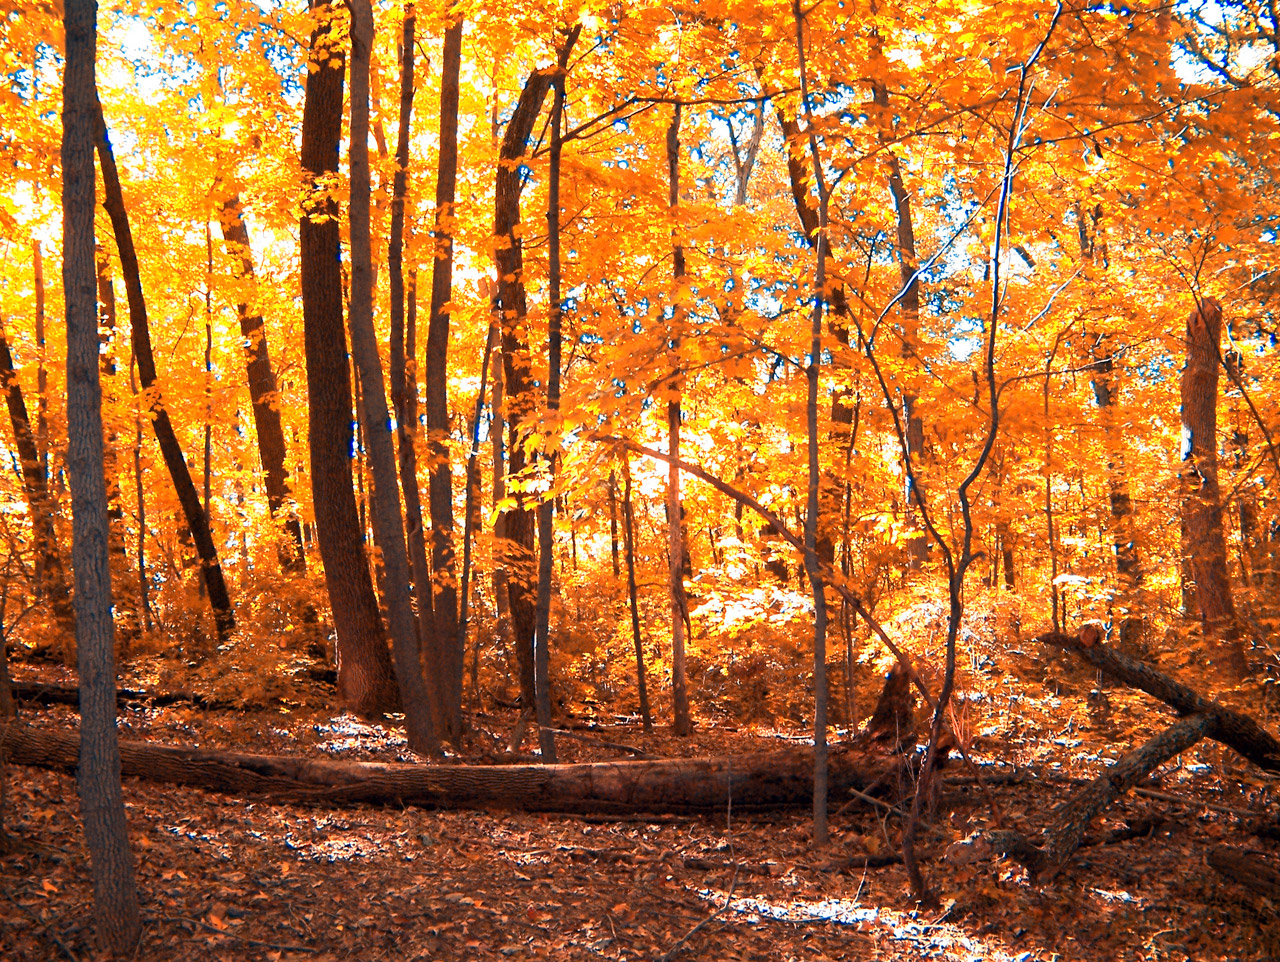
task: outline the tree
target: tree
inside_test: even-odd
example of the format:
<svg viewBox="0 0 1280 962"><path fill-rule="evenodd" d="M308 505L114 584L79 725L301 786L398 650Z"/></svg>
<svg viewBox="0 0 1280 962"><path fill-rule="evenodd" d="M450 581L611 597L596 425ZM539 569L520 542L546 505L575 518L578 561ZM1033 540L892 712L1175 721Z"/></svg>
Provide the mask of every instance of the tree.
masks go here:
<svg viewBox="0 0 1280 962"><path fill-rule="evenodd" d="M114 156L101 106L95 96L95 126L98 156L104 182L104 205L110 218L125 281L133 351L142 388L146 395L153 429L200 560L203 583L207 592L219 640L226 641L235 626L234 612L207 514L201 502L158 383L140 267Z"/></svg>
<svg viewBox="0 0 1280 962"><path fill-rule="evenodd" d="M130 956L139 940L141 925L121 787L121 765L116 726L114 630L112 625L106 489L104 467L93 223L95 202L94 133L101 130L96 95L96 4L91 0L68 0L64 7L66 34L62 144L63 202L63 282L67 333L68 463L72 499L73 555L81 724L78 777L81 811L93 878L95 929L101 948L110 955Z"/></svg>
<svg viewBox="0 0 1280 962"><path fill-rule="evenodd" d="M353 355L361 388L361 410L372 477L371 506L375 536L380 552L385 581L385 600L397 678L410 746L422 754L435 754L440 750L430 697L423 678L401 508L397 467L382 369L373 322L373 273L369 216L370 190L368 148L369 124L369 59L374 36L373 10L369 0L351 2L351 128L350 145L351 193L349 210L351 241L351 289L349 313Z"/></svg>
<svg viewBox="0 0 1280 962"><path fill-rule="evenodd" d="M456 184L458 169L458 131L463 17L455 12L449 15L443 39L439 125L440 148L436 182L431 294L425 359L426 413L430 462L429 493L431 524L431 580L424 590L435 620L436 643L439 647L437 681L447 733L455 739L461 732L463 646L459 642L459 600L456 576L452 478L448 431L448 351L453 283Z"/></svg>
<svg viewBox="0 0 1280 962"><path fill-rule="evenodd" d="M49 602L56 622L69 643L75 637L75 620L70 591L62 564L54 521L54 506L46 472L42 468L42 462L7 339L0 328L0 379L4 384L11 424L20 461L23 485L33 532L33 543L38 560L37 573L39 590Z"/></svg>
<svg viewBox="0 0 1280 962"><path fill-rule="evenodd" d="M281 419L282 402L268 347L265 323L260 308L251 300L239 300L237 306L259 454L263 469L270 513L279 520L291 496L285 462L285 442ZM254 269L248 231L244 221L241 198L233 192L222 199L219 206L219 222L228 251L238 263L239 275L256 298L257 278ZM296 575L305 570L305 554L300 520L291 512L282 519L289 541L280 545L280 559L285 570Z"/></svg>
<svg viewBox="0 0 1280 962"><path fill-rule="evenodd" d="M310 195L304 201L300 232L301 286L307 372L311 478L320 553L337 636L338 694L341 703L365 715L379 714L395 704L392 670L357 513L352 476L352 397L344 324L338 212L334 194L341 129L345 58L339 45L338 10L326 4L311 6L315 17L302 120L301 162Z"/></svg>
<svg viewBox="0 0 1280 962"><path fill-rule="evenodd" d="M1180 476L1183 492L1181 509L1184 534L1183 555L1192 583L1183 587L1187 603L1185 614L1198 620L1206 636L1218 644L1226 666L1239 677L1248 672L1240 630L1228 576L1218 473L1217 428L1218 373L1223 314L1220 302L1205 297L1188 317L1186 328L1187 357L1181 380L1182 443Z"/></svg>

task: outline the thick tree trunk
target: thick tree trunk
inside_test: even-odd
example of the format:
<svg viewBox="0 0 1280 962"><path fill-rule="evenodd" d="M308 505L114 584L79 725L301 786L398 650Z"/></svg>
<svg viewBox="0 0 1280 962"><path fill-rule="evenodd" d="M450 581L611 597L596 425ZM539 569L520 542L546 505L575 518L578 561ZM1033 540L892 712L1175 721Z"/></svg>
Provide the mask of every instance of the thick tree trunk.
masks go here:
<svg viewBox="0 0 1280 962"><path fill-rule="evenodd" d="M502 322L503 391L507 400L504 415L508 429L508 477L520 474L527 466L520 425L533 412L535 401L526 327L527 308L522 242L517 229L520 219L520 195L524 180L518 161L525 155L534 126L552 81L549 73L538 71L530 74L503 136L495 178L495 204L494 235L498 242L495 253L498 293ZM506 542L499 561L503 569L512 633L519 668L521 696L526 708L535 702L533 645L536 621L535 611L534 512L522 503L502 514L500 538ZM580 26L575 26L563 44L567 57L580 33Z"/></svg>
<svg viewBox="0 0 1280 962"><path fill-rule="evenodd" d="M452 293L454 214L458 158L458 119L463 21L460 14L453 17L444 34L441 69L440 146L435 201L435 256L433 260L431 300L426 349L426 409L430 462L429 495L432 536L432 565L431 606L434 613L439 649L440 690L443 696L443 712L449 737L456 738L461 734L463 649L457 644L459 617L451 462L448 442L449 426L447 393L448 347Z"/></svg>
<svg viewBox="0 0 1280 962"><path fill-rule="evenodd" d="M680 494L680 473L677 461L680 455L681 397L683 374L680 354L682 310L678 305L672 308L672 327L668 339L672 359L667 410L668 448L672 458L668 468L667 497L668 548L672 650L673 731L682 737L691 733L692 727L687 687L685 646L688 615L684 586L685 568L684 564L683 513ZM669 189L668 203L673 225L673 277L677 286L686 274L685 258L678 231L679 189L679 133L682 107L677 102L666 136Z"/></svg>
<svg viewBox="0 0 1280 962"><path fill-rule="evenodd" d="M36 588L49 603L57 626L69 643L75 634L75 618L67 576L62 563L54 520L55 508L32 427L12 356L3 329L0 327L0 378L4 385L10 419L22 472L22 482L32 527L33 545L37 560L38 581ZM74 652L69 650L63 653L69 664L73 658Z"/></svg>
<svg viewBox="0 0 1280 962"><path fill-rule="evenodd" d="M300 520L292 510L282 517L291 496L285 463L286 449L280 413L281 400L269 353L264 319L256 303L257 282L248 232L244 221L241 200L237 194L230 194L220 203L219 222L228 253L238 262L239 277L254 295L253 300L238 301L237 307L259 454L261 460L270 513L279 522L283 521L288 540L280 545L280 562L286 572L299 574L305 571L305 554Z"/></svg>
<svg viewBox="0 0 1280 962"><path fill-rule="evenodd" d="M314 196L305 199L300 227L301 277L310 433L310 462L317 537L337 636L338 698L343 705L363 715L376 715L392 708L396 701L390 657L365 552L363 529L357 513L352 474L352 395L344 324L338 208L331 192L337 174L342 118L344 66L340 34L327 22L311 36L312 59L318 68L307 73L302 128L301 165Z"/></svg>
<svg viewBox="0 0 1280 962"><path fill-rule="evenodd" d="M1181 452L1182 520L1185 539L1183 550L1186 570L1191 574L1192 584L1183 587L1188 603L1186 614L1199 620L1207 640L1215 642L1228 669L1239 677L1247 673L1247 665L1228 575L1217 464L1217 412L1219 355L1222 324L1222 306L1213 299L1204 299L1188 318L1186 329L1187 357L1181 381L1182 448Z"/></svg>
<svg viewBox="0 0 1280 962"><path fill-rule="evenodd" d="M361 410L372 475L371 507L376 540L380 551L385 582L384 596L397 678L410 746L421 754L434 754L440 748L429 694L423 678L409 565L406 548L395 450L373 315L374 278L371 245L370 212L371 185L368 154L369 60L375 33L371 0L351 0L351 50L350 205L351 289L349 315L353 359L358 369L362 401Z"/></svg>
<svg viewBox="0 0 1280 962"><path fill-rule="evenodd" d="M613 814L646 813L701 813L798 807L812 800L812 752L803 749L711 758L643 760L557 765L434 765L354 762L210 751L129 741L120 743L124 774L152 781L256 797L275 803L304 803L333 806L367 804L437 808L513 809ZM898 801L902 785L909 784L909 765L899 753L861 742L833 749L829 791L834 799L846 798L850 789ZM78 758L76 735L11 724L0 726L0 734L10 763L62 770L73 770Z"/></svg>
<svg viewBox="0 0 1280 962"><path fill-rule="evenodd" d="M68 469L71 486L76 632L82 711L81 737L69 741L77 753L79 796L93 882L95 929L100 947L109 955L130 956L139 940L141 925L120 780L121 767L116 728L114 631L112 622L106 486L104 468L94 236L95 182L93 160L96 108L96 4L91 0L67 0L65 7L66 43L62 140L63 270L67 348Z"/></svg>

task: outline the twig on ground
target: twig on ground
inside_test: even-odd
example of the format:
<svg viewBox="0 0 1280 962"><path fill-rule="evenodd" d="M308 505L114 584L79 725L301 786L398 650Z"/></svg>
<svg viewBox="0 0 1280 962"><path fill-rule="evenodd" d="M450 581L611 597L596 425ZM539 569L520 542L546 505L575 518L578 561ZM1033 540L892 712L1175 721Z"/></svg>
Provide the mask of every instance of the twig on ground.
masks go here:
<svg viewBox="0 0 1280 962"><path fill-rule="evenodd" d="M242 943L248 945L284 952L297 952L309 954L317 954L320 950L309 946L297 945L256 940L242 936L228 930L219 928L201 920L174 916L159 916L150 921L163 921L189 924Z"/></svg>
<svg viewBox="0 0 1280 962"><path fill-rule="evenodd" d="M10 890L6 887L3 892L6 898L28 916L39 929L41 933L50 939L66 956L72 962L80 962L75 954L51 928L53 920L46 922L42 921L30 908L17 901L13 896Z"/></svg>
<svg viewBox="0 0 1280 962"><path fill-rule="evenodd" d="M695 925L665 953L655 959L655 962L671 962L687 942L697 933L725 912L731 905L739 873L739 866L735 864L734 871L724 903Z"/></svg>
<svg viewBox="0 0 1280 962"><path fill-rule="evenodd" d="M607 741L580 734L574 731L558 728L548 728L543 730L554 734L612 750L627 753L637 758L646 759L655 757L650 753L626 744Z"/></svg>

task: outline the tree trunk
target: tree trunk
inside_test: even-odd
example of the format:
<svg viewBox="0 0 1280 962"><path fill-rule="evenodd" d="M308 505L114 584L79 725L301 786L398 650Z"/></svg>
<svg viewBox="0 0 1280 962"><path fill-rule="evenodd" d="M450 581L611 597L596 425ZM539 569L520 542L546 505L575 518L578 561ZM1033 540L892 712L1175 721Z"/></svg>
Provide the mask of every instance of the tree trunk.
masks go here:
<svg viewBox="0 0 1280 962"><path fill-rule="evenodd" d="M448 306L452 298L454 212L458 157L458 118L463 20L460 14L452 18L444 34L441 71L440 144L435 202L435 255L433 259L431 301L426 350L426 408L430 462L429 495L432 532L432 566L431 601L439 647L440 690L443 696L443 712L449 737L458 738L463 728L461 715L463 650L459 645L459 603L455 568L456 564L447 390L450 315Z"/></svg>
<svg viewBox="0 0 1280 962"><path fill-rule="evenodd" d="M340 239L337 204L330 192L337 173L342 117L344 66L340 35L325 21L311 36L313 70L307 73L302 128L301 165L314 195L305 199L300 227L302 297L310 431L310 463L317 536L337 637L338 698L341 704L365 716L378 715L394 706L396 699L389 653L365 553L363 529L357 513L352 474L352 397L343 314Z"/></svg>
<svg viewBox="0 0 1280 962"><path fill-rule="evenodd" d="M688 736L692 729L687 688L685 650L688 614L684 586L684 567L683 514L680 495L680 474L677 460L680 456L681 396L683 374L680 355L682 309L677 305L672 308L672 325L668 340L672 359L667 408L668 446L672 458L668 470L667 497L668 546L672 643L673 730L677 736ZM669 184L669 207L673 227L673 276L677 286L686 273L684 253L678 233L679 189L679 132L682 107L676 103L666 137Z"/></svg>
<svg viewBox="0 0 1280 962"><path fill-rule="evenodd" d="M275 804L315 804L331 806L374 804L402 807L497 809L614 814L652 813L709 814L794 807L812 802L812 752L803 749L707 758L685 758L548 765L433 765L339 761L298 757L253 755L126 741L121 744L124 774L153 781L253 797ZM833 749L829 792L841 800L853 789L897 802L901 785L909 784L910 764L902 755L870 741L859 740ZM74 769L77 759L76 736L12 723L0 726L0 734L10 763L62 770Z"/></svg>
<svg viewBox="0 0 1280 962"><path fill-rule="evenodd" d="M261 460L270 513L277 522L283 521L288 540L280 545L279 554L282 567L287 573L300 574L305 571L305 554L300 520L289 504L291 493L285 463L286 449L280 413L282 403L268 348L264 319L256 303L257 282L247 228L244 222L241 199L234 192L221 201L219 215L220 227L229 255L238 262L239 277L253 294L253 300L238 301L237 307L259 454Z"/></svg>
<svg viewBox="0 0 1280 962"><path fill-rule="evenodd" d="M507 400L504 415L508 428L508 476L515 476L525 470L525 456L520 424L532 413L535 401L526 329L527 301L523 273L523 246L517 229L520 219L520 195L524 180L519 166L552 80L550 74L537 70L529 76L503 136L495 178L495 206L494 235L498 242L495 253L499 305L502 313L503 390ZM526 708L535 704L533 644L535 627L534 513L522 503L502 513L500 538L506 542L499 561L503 568L513 641L519 666L521 697ZM576 24L566 39L563 48L567 57L581 30Z"/></svg>
<svg viewBox="0 0 1280 962"><path fill-rule="evenodd" d="M535 707L542 758L551 763L557 760L552 728L550 678L550 613L554 564L555 482L559 452L559 424L562 337L561 263L560 238L560 186L562 151L562 130L565 93L565 51L561 55L558 71L553 78L553 103L550 120L551 138L548 177L548 342L547 410L541 458L549 478L549 488L538 507L539 564L534 647Z"/></svg>
<svg viewBox="0 0 1280 962"><path fill-rule="evenodd" d="M371 186L368 153L369 59L375 33L371 0L351 0L351 44L350 203L351 287L349 316L353 359L358 369L362 400L361 410L372 477L371 510L385 578L385 600L397 679L410 747L422 754L436 754L440 748L430 698L423 676L413 604L412 585L405 542L396 459L373 316L374 279L371 248L370 209Z"/></svg>
<svg viewBox="0 0 1280 962"><path fill-rule="evenodd" d="M1136 593L1142 586L1144 574L1135 536L1133 512L1124 453L1124 438L1117 424L1119 384L1108 341L1099 337L1093 348L1095 360L1092 387L1102 417L1107 453L1107 477L1111 534L1116 563L1117 589L1112 604L1119 611L1120 639L1122 644L1131 646L1141 638L1143 621L1132 614L1137 602Z"/></svg>
<svg viewBox="0 0 1280 962"><path fill-rule="evenodd" d="M805 114L814 179L819 198L818 227L814 245L815 259L810 347L806 370L807 386L807 445L808 479L804 531L805 563L814 601L814 649L813 653L815 702L814 725L814 791L813 795L814 845L824 847L829 841L827 804L828 760L827 731L828 698L826 668L826 635L828 618L822 562L818 553L821 474L819 446L818 406L822 349L821 343L826 285L827 234L829 197L809 98L804 39L804 17L798 0L792 0L800 71L801 101Z"/></svg>
<svg viewBox="0 0 1280 962"><path fill-rule="evenodd" d="M54 520L55 508L45 472L42 468L36 437L32 429L20 384L4 331L0 326L0 376L5 388L9 415L22 472L23 491L27 501L32 528L34 550L37 560L37 592L49 602L58 628L69 643L75 635L75 618L70 589L58 545ZM69 664L74 654L68 645L64 655Z"/></svg>
<svg viewBox="0 0 1280 962"><path fill-rule="evenodd" d="M623 499L624 550L626 562L628 594L632 633L636 659L639 708L645 732L654 730L648 695L646 672L642 643L636 574L634 516L629 455L624 452L622 467L624 482Z"/></svg>
<svg viewBox="0 0 1280 962"><path fill-rule="evenodd" d="M440 648L445 643L432 616L432 576L426 552L426 542L417 469L416 444L418 434L417 383L410 371L417 345L410 347L408 341L416 341L416 307L409 306L413 326L406 330L406 302L403 268L404 216L409 158L409 141L414 91L414 38L416 23L413 3L405 6L401 43L401 70L398 127L388 253L390 316L390 388L396 418L399 473L404 496L408 549L416 598L418 635L427 670L432 703L443 713L442 693L446 685L440 662ZM456 733L449 733L443 715L435 716L436 728L456 739ZM430 390L432 372L426 372Z"/></svg>
<svg viewBox="0 0 1280 962"><path fill-rule="evenodd" d="M1207 641L1215 643L1228 670L1240 678L1248 672L1240 631L1229 582L1221 510L1217 457L1217 412L1219 349L1222 325L1222 307L1216 300L1206 299L1189 316L1186 327L1187 357L1181 381L1182 448L1181 452L1182 522L1185 530L1184 559L1193 581L1183 589L1189 603L1185 614L1200 621Z"/></svg>
<svg viewBox="0 0 1280 962"><path fill-rule="evenodd" d="M81 813L93 879L95 929L99 945L108 955L130 956L142 934L121 786L121 766L116 727L114 630L112 622L106 486L104 468L94 236L95 181L93 162L96 99L96 4L91 0L68 0L65 4L66 46L62 139L63 277L67 339L68 466L72 500L74 595L82 719L77 755Z"/></svg>
<svg viewBox="0 0 1280 962"><path fill-rule="evenodd" d="M152 425L200 561L203 581L213 613L216 630L220 640L227 640L235 627L234 613L208 517L203 507L159 387L137 254L134 245L117 169L100 103L95 101L95 125L98 139L97 150L104 181L104 205L111 220L126 287L133 349L142 388L147 395Z"/></svg>

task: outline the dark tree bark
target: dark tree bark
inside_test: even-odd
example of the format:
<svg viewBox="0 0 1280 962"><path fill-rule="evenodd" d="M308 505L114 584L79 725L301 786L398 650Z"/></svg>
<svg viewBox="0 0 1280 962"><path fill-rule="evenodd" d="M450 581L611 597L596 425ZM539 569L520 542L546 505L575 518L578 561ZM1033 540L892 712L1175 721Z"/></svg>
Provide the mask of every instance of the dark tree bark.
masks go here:
<svg viewBox="0 0 1280 962"><path fill-rule="evenodd" d="M810 200L810 185L813 181L805 155L807 145L797 122L780 109L777 114L787 145L787 166L793 203L807 240L812 248L818 244L819 222L818 209ZM830 467L825 471L820 493L820 506L817 548L820 561L826 567L834 567L836 542L834 528L847 482L837 471ZM850 404L850 390L845 386L839 386L832 392L831 439L836 450L847 453L851 447L854 416L854 406ZM842 283L830 283L828 321L831 334L842 348L848 348L850 341L847 294ZM786 581L785 565L779 579Z"/></svg>
<svg viewBox="0 0 1280 962"><path fill-rule="evenodd" d="M305 554L300 520L292 509L285 513L292 495L285 466L286 449L280 413L281 401L277 382L270 358L264 319L255 302L246 300L237 303L237 307L259 454L261 460L270 513L279 522L283 522L288 541L280 545L280 562L286 573L299 574L305 571ZM248 231L244 221L241 199L234 192L221 201L218 221L228 252L237 262L239 277L256 293L257 285Z"/></svg>
<svg viewBox="0 0 1280 962"><path fill-rule="evenodd" d="M1222 307L1216 300L1206 299L1189 316L1186 327L1187 359L1181 378L1182 462L1181 470L1184 571L1189 571L1192 581L1183 588L1188 601L1186 615L1198 619L1208 640L1215 642L1228 669L1241 678L1248 670L1228 576L1217 463L1217 411L1219 355L1222 324Z"/></svg>
<svg viewBox="0 0 1280 962"><path fill-rule="evenodd" d="M680 473L677 461L680 455L681 399L683 372L679 355L682 313L678 306L673 308L672 326L667 337L672 359L667 408L668 448L672 456L668 469L667 497L668 547L672 644L673 729L676 735L687 736L692 730L687 686L685 647L688 616L684 585L684 566L683 513L680 495ZM668 167L668 202L673 222L678 222L679 196L679 131L682 107L677 102L666 135L666 151ZM686 273L684 252L677 231L672 238L673 277L678 285Z"/></svg>
<svg viewBox="0 0 1280 962"><path fill-rule="evenodd" d="M1205 715L1214 719L1214 726L1206 736L1223 743L1268 773L1280 773L1280 741L1251 718L1205 696L1139 660L1098 642L1102 633L1094 626L1086 626L1079 636L1051 633L1038 636L1032 640L1072 651L1109 676L1147 693L1173 707L1180 716Z"/></svg>
<svg viewBox="0 0 1280 962"><path fill-rule="evenodd" d="M117 169L100 103L95 99L94 125L97 135L97 150L104 181L104 204L111 221L125 282L130 318L132 344L141 386L148 396L151 422L201 564L203 581L210 602L219 639L226 640L235 626L234 612L210 526L159 387L137 254L134 245Z"/></svg>
<svg viewBox="0 0 1280 962"><path fill-rule="evenodd" d="M440 691L443 697L442 713L451 739L461 735L463 649L455 642L459 635L459 606L456 573L456 556L447 392L449 312L452 290L454 215L458 157L459 83L463 19L454 14L444 34L441 69L440 144L435 202L435 256L433 260L431 300L426 349L426 413L430 459L429 496L432 533L431 558L432 574L430 602L436 623Z"/></svg>
<svg viewBox="0 0 1280 962"><path fill-rule="evenodd" d="M141 925L121 787L121 765L116 727L114 636L111 609L107 506L104 466L94 246L95 180L93 162L96 103L96 4L91 0L68 0L65 4L66 50L62 127L63 277L67 339L68 468L71 488L77 649L82 717L78 756L78 786L94 891L95 930L100 947L109 955L129 956L139 942Z"/></svg>
<svg viewBox="0 0 1280 962"><path fill-rule="evenodd" d="M363 529L357 513L352 474L352 396L344 323L338 209L331 192L336 182L342 121L344 59L335 26L324 21L311 36L312 61L319 67L307 73L300 154L305 179L315 192L305 202L300 226L301 276L310 432L310 461L317 536L337 637L338 696L341 703L363 715L376 715L392 708L396 700L391 661L365 553Z"/></svg>
<svg viewBox="0 0 1280 962"><path fill-rule="evenodd" d="M32 526L33 546L37 559L37 591L50 605L56 624L68 642L68 649L64 653L69 664L75 653L69 649L69 643L75 635L75 618L68 581L63 565L54 522L55 506L42 463L36 437L32 429L24 398L4 331L0 327L0 377L3 381L11 424L22 471L22 483Z"/></svg>
<svg viewBox="0 0 1280 962"><path fill-rule="evenodd" d="M618 510L617 487L615 472L611 470L608 479L607 486L610 520L610 540L611 558L613 577L617 580L621 575L618 532Z"/></svg>
<svg viewBox="0 0 1280 962"><path fill-rule="evenodd" d="M550 443L559 433L562 327L560 226L560 185L562 150L562 128L565 93L565 59L562 55L558 71L553 78L553 103L550 120L551 138L548 177L548 206L546 215L548 226L548 341L547 420L541 457L549 478L549 488L538 507L538 537L539 557L534 640L535 710L539 732L539 743L542 756L549 764L556 761L555 737L552 728L550 680L550 613L554 558L555 482L558 452Z"/></svg>
<svg viewBox="0 0 1280 962"><path fill-rule="evenodd" d="M353 355L361 386L361 410L372 476L371 511L385 579L385 600L396 674L410 747L422 754L436 754L440 748L430 698L423 676L413 604L412 582L406 549L395 451L373 316L374 277L372 263L370 219L371 184L368 154L369 60L375 33L371 0L351 0L350 186L351 288L349 315Z"/></svg>
<svg viewBox="0 0 1280 962"><path fill-rule="evenodd" d="M129 741L121 743L124 774L155 782L182 785L262 799L277 804L420 806L430 808L505 809L613 814L656 813L722 814L731 802L734 811L788 808L810 803L813 793L812 752L802 749L705 758L683 758L548 765L431 765L340 761L213 751ZM846 797L850 789L897 802L901 785L910 783L911 762L868 737L834 749L829 789L837 799ZM76 736L12 723L0 726L0 736L11 763L67 771L77 764Z"/></svg>
<svg viewBox="0 0 1280 962"><path fill-rule="evenodd" d="M440 668L441 639L434 623L432 608L432 577L426 551L426 539L417 470L416 441L418 433L417 384L412 368L416 337L416 307L409 310L413 321L406 330L406 305L403 265L404 226L409 160L409 140L414 90L414 40L416 20L412 2L405 7L401 41L401 71L397 141L393 182L388 260L390 311L390 389L396 416L399 475L404 498L407 542L417 604L418 637L428 669L428 684L433 688L432 701L442 712L443 673ZM439 714L435 719L436 727L451 738L457 738Z"/></svg>
<svg viewBox="0 0 1280 962"><path fill-rule="evenodd" d="M820 467L818 413L821 355L821 341L825 298L829 196L809 99L804 37L804 17L798 0L792 0L800 71L801 99L808 129L808 140L819 202L817 235L815 239L815 259L810 347L806 370L807 384L807 438L808 484L804 530L805 563L814 601L814 677L815 699L814 730L814 844L822 847L829 842L827 803L827 785L828 781L826 639L828 616L825 594L825 581L818 549L821 473Z"/></svg>
<svg viewBox="0 0 1280 962"><path fill-rule="evenodd" d="M631 476L628 456L624 451L622 467L624 483L623 496L624 549L626 562L628 594L632 633L636 659L639 708L645 732L652 732L653 724L649 701L638 604L638 593L636 575L634 517Z"/></svg>
<svg viewBox="0 0 1280 962"><path fill-rule="evenodd" d="M1124 453L1124 439L1117 422L1119 407L1119 381L1108 342L1100 337L1094 346L1093 393L1101 413L1106 444L1110 526L1115 557L1118 589L1112 603L1120 610L1120 639L1122 644L1131 645L1141 639L1142 621L1133 615L1136 603L1136 593L1143 584L1144 574L1135 535L1133 512Z"/></svg>
<svg viewBox="0 0 1280 962"><path fill-rule="evenodd" d="M523 247L517 229L520 219L520 195L524 181L519 162L526 152L533 128L551 84L551 76L540 70L529 75L503 137L495 178L495 207L494 234L498 242L495 254L499 305L502 323L502 371L501 389L495 373L495 392L501 390L507 400L503 415L508 428L507 477L521 474L527 467L522 438L525 421L533 414L535 400L526 330L527 302L523 273ZM500 520L500 540L505 541L499 562L503 570L513 643L516 650L522 699L527 708L535 703L533 648L535 621L534 514L523 502L505 512ZM564 43L565 57L575 44L581 29L576 24Z"/></svg>

